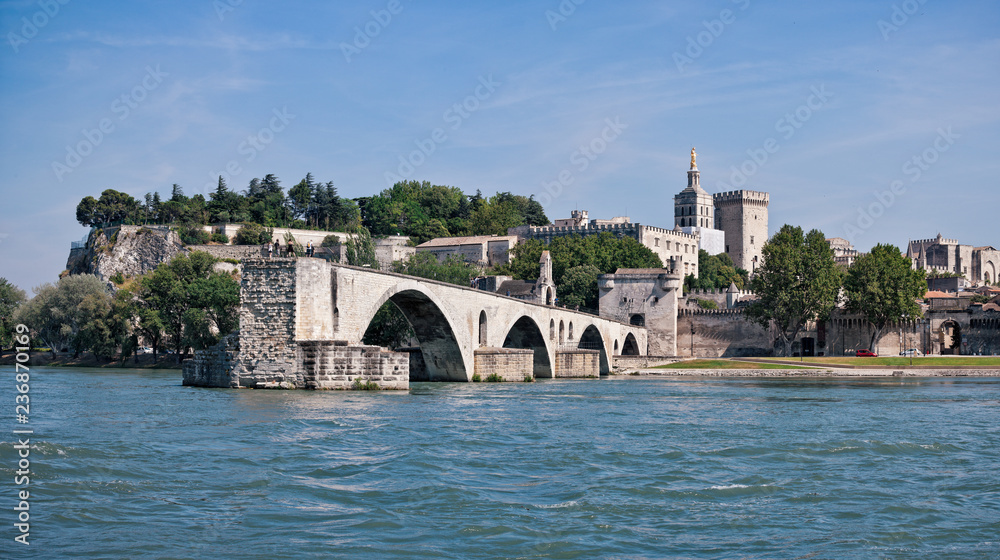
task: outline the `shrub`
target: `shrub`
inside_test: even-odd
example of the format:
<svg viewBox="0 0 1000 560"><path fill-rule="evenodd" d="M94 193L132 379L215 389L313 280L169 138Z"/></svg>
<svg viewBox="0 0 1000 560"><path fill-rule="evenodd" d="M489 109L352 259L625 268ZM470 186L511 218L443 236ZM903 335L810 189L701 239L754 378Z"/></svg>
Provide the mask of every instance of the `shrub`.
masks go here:
<svg viewBox="0 0 1000 560"><path fill-rule="evenodd" d="M533 376L533 375L528 374L530 375L525 375L524 380L526 383L534 382L535 380Z"/></svg>
<svg viewBox="0 0 1000 560"><path fill-rule="evenodd" d="M486 382L495 383L503 382L505 380L499 374L493 373L486 378Z"/></svg>
<svg viewBox="0 0 1000 560"><path fill-rule="evenodd" d="M189 225L179 228L178 233L183 243L187 245L203 245L208 243L210 236L200 225Z"/></svg>
<svg viewBox="0 0 1000 560"><path fill-rule="evenodd" d="M472 377L472 382L481 382L482 380L481 376L477 373L475 373Z"/></svg>
<svg viewBox="0 0 1000 560"><path fill-rule="evenodd" d="M273 235L273 230L256 223L250 222L243 225L235 236L234 243L238 245L262 245L266 243L270 243Z"/></svg>
<svg viewBox="0 0 1000 560"><path fill-rule="evenodd" d="M352 384L352 390L365 391L378 391L382 389L376 382L372 381L362 381L361 378L356 378Z"/></svg>
<svg viewBox="0 0 1000 560"><path fill-rule="evenodd" d="M114 284L119 286L125 283L125 279L123 275L120 271L114 274L110 279Z"/></svg>
<svg viewBox="0 0 1000 560"><path fill-rule="evenodd" d="M710 310L715 310L720 309L718 305L714 300L710 300L698 299L697 302L699 307L703 309Z"/></svg>
<svg viewBox="0 0 1000 560"><path fill-rule="evenodd" d="M213 242L223 244L229 244L229 238L223 233L212 233L210 239Z"/></svg>

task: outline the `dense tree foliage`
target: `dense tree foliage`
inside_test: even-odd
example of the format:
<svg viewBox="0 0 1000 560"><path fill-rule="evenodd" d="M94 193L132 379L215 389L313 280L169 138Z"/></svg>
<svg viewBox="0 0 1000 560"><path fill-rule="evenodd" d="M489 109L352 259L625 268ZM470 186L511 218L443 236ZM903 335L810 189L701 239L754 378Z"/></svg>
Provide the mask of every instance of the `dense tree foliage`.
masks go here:
<svg viewBox="0 0 1000 560"><path fill-rule="evenodd" d="M684 280L684 288L686 293L692 290L703 290L701 291L728 289L731 284L735 283L738 289L743 290L749 285L749 272L743 269L736 267L727 253L721 253L717 255L710 255L706 250L699 250L698 271L699 275L696 279L693 274L686 276Z"/></svg>
<svg viewBox="0 0 1000 560"><path fill-rule="evenodd" d="M77 208L77 219L84 227L115 223L136 224L155 223L187 226L214 223L242 223L251 222L270 227L292 227L310 229L327 229L351 231L360 224L360 213L355 201L339 197L332 182L319 183L309 174L285 194L279 179L271 173L261 179L253 178L244 192L231 191L222 176L207 200L202 194L186 197L181 186L174 183L168 200L163 201L159 192L147 193L142 200L137 200L125 193L109 189L104 191L99 200L89 196L82 199Z"/></svg>
<svg viewBox="0 0 1000 560"><path fill-rule="evenodd" d="M540 240L532 239L518 245L511 250L511 263L496 268L497 274L506 274L518 279L529 280L537 280L539 273L539 265L542 251L550 250L553 266L553 276L561 304L566 305L565 295L571 295L564 293L565 275L569 269L591 264L603 274L612 273L619 268L662 268L663 264L657 255L631 237L617 237L608 232L604 232L599 235L583 237L577 235L557 237L548 245ZM585 301L596 302L597 296L597 285L595 280L588 295L579 296Z"/></svg>
<svg viewBox="0 0 1000 560"><path fill-rule="evenodd" d="M0 277L0 349L4 349L10 347L13 341L12 338L16 324L14 321L14 315L19 306L27 300L25 292L16 286L8 282L6 278Z"/></svg>
<svg viewBox="0 0 1000 560"><path fill-rule="evenodd" d="M439 262L434 254L427 252L417 252L405 261L400 261L393 263L393 272L435 280L463 286L469 286L472 279L482 274L482 270L477 265L467 262L456 256L450 256L443 262Z"/></svg>
<svg viewBox="0 0 1000 560"><path fill-rule="evenodd" d="M862 314L872 324L873 330L869 347L873 350L888 324L906 319L912 320L923 316L918 301L928 291L924 270L913 270L911 260L903 255L896 246L879 244L874 247L870 253L859 256L851 266L844 281L844 292L847 299L847 310Z"/></svg>
<svg viewBox="0 0 1000 560"><path fill-rule="evenodd" d="M243 192L232 191L221 176L207 200L201 193L188 198L179 184L172 185L169 199L163 200L159 192L147 193L141 201L113 189L104 190L99 200L87 195L77 206L77 220L84 226L94 226L117 223L134 224L175 224L184 228L185 236L193 242L204 242L196 226L214 223L251 223L266 227L286 227L354 232L362 225L375 237L390 235L409 235L417 244L436 237L463 235L505 235L508 228L523 225L546 225L548 221L543 208L534 198L503 192L487 199L479 191L469 197L456 187L432 185L427 182L403 181L377 195L353 200L340 197L332 182L320 183L310 173L285 193L278 177L268 173L263 179L253 178ZM250 239L240 238L237 243L250 244Z"/></svg>
<svg viewBox="0 0 1000 560"><path fill-rule="evenodd" d="M185 348L204 349L216 343L219 337L234 331L238 325L239 285L230 274L215 271L213 267L217 260L206 253L194 252L189 255L179 255L169 262L159 265L156 269L139 280L136 294L139 304L145 311L140 317L146 329L160 327L175 350L178 362Z"/></svg>
<svg viewBox="0 0 1000 560"><path fill-rule="evenodd" d="M75 275L62 278L55 284L45 284L35 289L35 296L18 308L14 318L15 324L23 323L32 330L34 338L42 342L54 352L72 348L77 355L86 348L87 337L80 337L81 330L87 322L93 320L99 311L110 307L110 294L107 290L105 284L94 275Z"/></svg>
<svg viewBox="0 0 1000 560"><path fill-rule="evenodd" d="M841 284L841 273L834 261L833 251L822 232L815 229L804 235L800 227L784 225L779 232L763 246L764 263L750 282L750 289L760 298L747 309L747 318L767 329L773 323L777 328L779 340L783 345L785 355L790 355L792 342L807 322L827 317L836 304Z"/></svg>
<svg viewBox="0 0 1000 560"><path fill-rule="evenodd" d="M408 235L418 243L437 237L472 235L507 234L507 228L523 225L544 225L549 222L540 204L532 198L504 192L486 200L478 190L474 196L467 196L459 188L433 185L428 182L403 181L375 196L359 199L363 223L374 236L397 235Z"/></svg>
<svg viewBox="0 0 1000 560"><path fill-rule="evenodd" d="M560 305L570 308L580 308L592 310L598 310L598 299L597 280L602 271L590 263L569 268L563 276L562 283L558 285L557 293Z"/></svg>
<svg viewBox="0 0 1000 560"><path fill-rule="evenodd" d="M557 237L548 246L541 240L531 239L514 247L511 251L511 260L509 264L497 267L498 274L506 274L518 279L535 280L539 274L539 265L542 251L549 250L553 261L553 273L555 284L560 285L566 271L570 268L586 264L594 265L603 273L611 273L620 268L663 268L663 263L656 254L630 237L618 238L607 231L598 235L583 237L576 235Z"/></svg>

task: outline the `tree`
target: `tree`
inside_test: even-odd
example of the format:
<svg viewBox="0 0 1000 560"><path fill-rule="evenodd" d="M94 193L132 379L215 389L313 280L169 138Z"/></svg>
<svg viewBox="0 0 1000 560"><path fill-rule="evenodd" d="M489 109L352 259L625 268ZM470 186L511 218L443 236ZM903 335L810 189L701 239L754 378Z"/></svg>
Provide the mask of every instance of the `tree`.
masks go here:
<svg viewBox="0 0 1000 560"><path fill-rule="evenodd" d="M273 237L273 230L256 223L251 222L243 225L238 231L234 239L234 244L239 245L262 245L266 243L270 243Z"/></svg>
<svg viewBox="0 0 1000 560"><path fill-rule="evenodd" d="M104 283L94 275L71 275L60 279L55 285L47 284L35 288L35 296L17 309L14 320L15 324L22 323L32 329L36 337L50 347L53 353L64 348L72 347L77 356L85 347L86 339L78 336L82 327L95 316L92 309L103 306L96 301L110 299Z"/></svg>
<svg viewBox="0 0 1000 560"><path fill-rule="evenodd" d="M862 314L874 326L869 346L873 350L887 326L894 322L920 318L922 314L918 301L926 292L927 285L924 270L913 270L911 260L903 255L896 246L879 244L869 253L858 257L848 271L844 283L844 289L847 300L847 310Z"/></svg>
<svg viewBox="0 0 1000 560"><path fill-rule="evenodd" d="M139 202L131 196L126 193L107 188L101 195L100 199L95 199L91 196L84 197L78 205L76 211L76 216L79 223L85 226L94 226L116 222L129 223L134 223L139 221L144 213Z"/></svg>
<svg viewBox="0 0 1000 560"><path fill-rule="evenodd" d="M574 267L567 270L562 279L562 283L558 287L558 295L559 301L562 306L573 308L577 307L594 310L598 308L598 288L597 281L601 271L595 265L587 264Z"/></svg>
<svg viewBox="0 0 1000 560"><path fill-rule="evenodd" d="M375 255L375 250L374 243L368 230L361 226L356 233L348 238L346 244L346 256L347 264L353 266L368 266L378 269L378 262Z"/></svg>
<svg viewBox="0 0 1000 560"><path fill-rule="evenodd" d="M202 349L216 343L219 337L224 336L236 328L239 285L229 274L214 271L213 266L218 260L206 253L196 251L188 255L182 254L175 257L168 263L160 264L157 268L140 279L137 294L147 312L140 315L140 322L144 330L158 323L174 346L179 364L184 348Z"/></svg>
<svg viewBox="0 0 1000 560"><path fill-rule="evenodd" d="M9 348L13 342L14 329L16 324L14 320L15 311L27 300L25 292L16 286L8 282L6 278L0 277L0 349Z"/></svg>
<svg viewBox="0 0 1000 560"><path fill-rule="evenodd" d="M826 319L836 303L841 283L841 272L834 262L833 251L822 232L814 229L804 236L801 227L784 225L778 233L763 246L764 262L750 282L750 289L760 298L749 306L746 313L748 319L766 329L773 323L778 330L778 339L783 345L785 355L791 355L791 343L809 321Z"/></svg>
<svg viewBox="0 0 1000 560"><path fill-rule="evenodd" d="M543 250L549 250L553 261L553 272L554 280L561 292L565 272L574 267L588 264L593 265L603 274L612 273L619 268L662 268L663 264L657 255L634 239L629 237L617 238L609 232L603 232L599 235L583 237L576 235L557 237L547 247L543 241L535 239L528 240L514 247L511 251L511 259L509 263L495 268L499 274L506 274L518 279L527 280L536 280L539 273L539 261Z"/></svg>
<svg viewBox="0 0 1000 560"><path fill-rule="evenodd" d="M738 289L743 290L749 283L749 274L746 270L736 268L729 254L723 253L716 255L710 255L706 250L699 250L698 269L699 274L697 278L693 275L686 276L684 280L684 288L686 293L695 289L705 291L716 289L726 289L732 284L736 284Z"/></svg>
<svg viewBox="0 0 1000 560"><path fill-rule="evenodd" d="M404 262L394 262L392 266L394 272L440 281L462 286L469 286L472 279L481 274L481 269L477 266L453 255L448 257L443 263L439 262L436 256L429 252L417 252Z"/></svg>

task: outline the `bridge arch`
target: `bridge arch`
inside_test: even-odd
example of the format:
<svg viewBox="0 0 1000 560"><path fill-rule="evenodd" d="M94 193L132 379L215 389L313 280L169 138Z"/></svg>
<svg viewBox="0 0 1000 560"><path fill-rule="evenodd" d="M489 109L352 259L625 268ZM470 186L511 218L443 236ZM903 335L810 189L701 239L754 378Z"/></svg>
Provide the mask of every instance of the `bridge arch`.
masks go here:
<svg viewBox="0 0 1000 560"><path fill-rule="evenodd" d="M467 361L455 333L454 322L444 311L445 307L435 294L417 282L404 281L387 290L374 304L369 310L362 323L363 327L358 339L362 338L378 311L387 301L391 301L402 313L413 329L420 346L427 372L429 381L468 381L471 377L472 364Z"/></svg>
<svg viewBox="0 0 1000 560"><path fill-rule="evenodd" d="M553 370L546 341L535 320L524 314L509 328L502 347L509 348L530 349L534 351L533 364L533 373L535 378L553 378Z"/></svg>
<svg viewBox="0 0 1000 560"><path fill-rule="evenodd" d="M625 338L622 348L621 355L626 356L634 356L640 354L638 344L635 337L632 333L628 333Z"/></svg>
<svg viewBox="0 0 1000 560"><path fill-rule="evenodd" d="M584 330L579 339L578 348L585 349L600 350L600 373L606 375L610 373L610 364L605 341L600 331L595 325L591 324Z"/></svg>

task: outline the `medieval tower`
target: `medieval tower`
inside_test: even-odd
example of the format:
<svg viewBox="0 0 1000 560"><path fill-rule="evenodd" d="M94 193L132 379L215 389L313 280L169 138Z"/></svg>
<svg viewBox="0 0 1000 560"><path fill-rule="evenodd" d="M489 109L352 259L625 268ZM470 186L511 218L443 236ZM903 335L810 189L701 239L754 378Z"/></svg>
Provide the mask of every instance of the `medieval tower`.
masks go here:
<svg viewBox="0 0 1000 560"><path fill-rule="evenodd" d="M725 231L725 251L732 259L736 267L742 268L752 273L762 264L762 247L768 239L768 216L769 194L765 192L741 190L714 194L716 228Z"/></svg>

